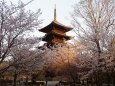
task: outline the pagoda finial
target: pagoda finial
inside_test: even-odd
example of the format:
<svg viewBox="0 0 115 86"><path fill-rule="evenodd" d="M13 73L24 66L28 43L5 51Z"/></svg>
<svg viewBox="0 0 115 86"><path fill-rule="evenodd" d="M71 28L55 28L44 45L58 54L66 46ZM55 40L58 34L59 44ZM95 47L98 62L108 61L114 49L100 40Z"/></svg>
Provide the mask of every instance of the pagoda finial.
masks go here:
<svg viewBox="0 0 115 86"><path fill-rule="evenodd" d="M56 5L55 3L54 14L54 21L56 21Z"/></svg>

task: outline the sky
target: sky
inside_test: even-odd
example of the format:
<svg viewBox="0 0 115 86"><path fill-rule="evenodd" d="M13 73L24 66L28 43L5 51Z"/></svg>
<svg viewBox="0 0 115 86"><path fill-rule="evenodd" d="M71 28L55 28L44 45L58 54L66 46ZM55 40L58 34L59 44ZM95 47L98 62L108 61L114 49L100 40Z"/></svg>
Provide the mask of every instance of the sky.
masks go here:
<svg viewBox="0 0 115 86"><path fill-rule="evenodd" d="M41 26L44 27L53 21L54 15L54 8L56 3L57 16L57 20L61 23L68 26L71 26L71 21L70 14L73 10L73 6L80 1L78 0L33 0L33 2L32 2L27 6L26 7L27 10L38 11L36 10L40 8L42 13L42 15L40 17L41 20L42 18L43 22ZM18 3L18 0L5 0L7 1L11 1L16 4ZM43 36L43 34L39 32L35 31L37 32L33 33L41 36ZM31 0L22 0L22 2L26 3L30 1ZM70 34L72 33L71 31Z"/></svg>

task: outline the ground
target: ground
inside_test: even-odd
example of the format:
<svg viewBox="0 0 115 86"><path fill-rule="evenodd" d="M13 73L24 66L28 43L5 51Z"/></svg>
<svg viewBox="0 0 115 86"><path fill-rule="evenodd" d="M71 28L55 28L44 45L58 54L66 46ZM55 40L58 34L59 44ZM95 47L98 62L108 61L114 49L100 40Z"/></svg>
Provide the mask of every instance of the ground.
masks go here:
<svg viewBox="0 0 115 86"><path fill-rule="evenodd" d="M48 81L47 85L39 85L42 86L70 86L68 85L59 85L59 81ZM90 85L75 85L78 86L92 86ZM26 86L22 84L19 85L19 84L16 86ZM14 86L12 85L2 85L3 86ZM109 86L105 84L104 84L103 86ZM39 86L37 85L31 85L34 86ZM92 85L95 86L97 85ZM114 85L109 85L112 86ZM29 86L29 85L28 84L28 86ZM0 85L0 86L1 86L1 85Z"/></svg>

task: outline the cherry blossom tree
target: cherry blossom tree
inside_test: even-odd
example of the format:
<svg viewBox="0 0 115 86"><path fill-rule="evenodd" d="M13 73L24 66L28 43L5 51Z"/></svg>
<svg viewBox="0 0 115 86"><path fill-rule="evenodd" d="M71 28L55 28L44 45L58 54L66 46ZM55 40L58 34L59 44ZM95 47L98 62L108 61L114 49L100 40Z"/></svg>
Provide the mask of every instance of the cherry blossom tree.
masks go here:
<svg viewBox="0 0 115 86"><path fill-rule="evenodd" d="M9 71L13 73L15 75L11 77L14 77L14 84L12 85L16 86L16 83L17 79L20 80L19 76L20 77L22 76L28 78L26 77L31 77L31 76L35 71L35 73L41 68L42 68L43 61L42 54L43 56L45 52L44 51L37 48L36 49L36 45L35 47L36 43L39 43L37 39L32 39L34 38L30 39L26 39L22 38L21 41L23 41L23 44L17 46L12 48L12 52L10 53L10 57L12 58L7 59L7 67L6 65L3 69L2 67L1 74L3 74L5 72Z"/></svg>
<svg viewBox="0 0 115 86"><path fill-rule="evenodd" d="M56 75L57 75L61 74L61 78L62 77L68 78L66 79L74 82L75 82L78 77L77 76L77 70L76 63L78 60L76 57L75 49L76 47L74 45L70 44L64 44L66 45L61 46L63 45L58 45L54 46L49 49L48 50L44 57L45 58L45 62L46 66L48 66L47 70L48 69L52 68L56 70L54 71ZM74 70L75 72L72 71Z"/></svg>
<svg viewBox="0 0 115 86"><path fill-rule="evenodd" d="M27 33L28 33L35 29L33 28L38 28L41 23L41 19L40 21L39 17L41 14L41 12L39 8L38 11L34 13L35 12L27 11L24 9L25 5L28 5L21 2L20 1L18 5L15 5L11 3L12 4L7 4L7 2L6 2L3 0L4 1L0 1L0 64L7 58L8 58L11 52L12 52L12 48L13 48L22 44L23 41L21 41L20 37L22 38L26 37L27 39Z"/></svg>
<svg viewBox="0 0 115 86"><path fill-rule="evenodd" d="M109 67L110 69L110 64L114 63L113 62L114 56L111 54L114 52L113 47L113 42L115 30L115 1L113 0L81 0L80 3L75 5L73 13L71 17L72 17L72 23L75 29L74 30L76 34L77 39L79 40L81 45L84 46L84 49L81 49L79 53L78 51L79 57L80 55L81 63L78 65L82 64L80 65L88 68L88 70L84 74L85 76L90 75L94 72L95 72L97 80L96 82L97 86L100 86L102 83L102 78L103 70L105 70L106 71ZM113 66L112 68L114 68Z"/></svg>

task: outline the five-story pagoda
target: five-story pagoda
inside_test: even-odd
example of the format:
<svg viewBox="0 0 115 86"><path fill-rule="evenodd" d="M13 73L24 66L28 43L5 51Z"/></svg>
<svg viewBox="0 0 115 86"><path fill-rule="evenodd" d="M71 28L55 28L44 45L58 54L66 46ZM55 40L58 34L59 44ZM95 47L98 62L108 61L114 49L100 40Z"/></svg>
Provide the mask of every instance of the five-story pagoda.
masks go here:
<svg viewBox="0 0 115 86"><path fill-rule="evenodd" d="M66 31L67 32L73 29L73 28L66 26L58 22L56 18L56 8L55 6L54 13L54 19L50 24L43 28L38 31L40 31L45 33L47 34L43 37L42 41L48 42L47 43L46 42L47 46L52 46L56 44L64 44L65 42L66 41L71 39L71 37L66 35Z"/></svg>

